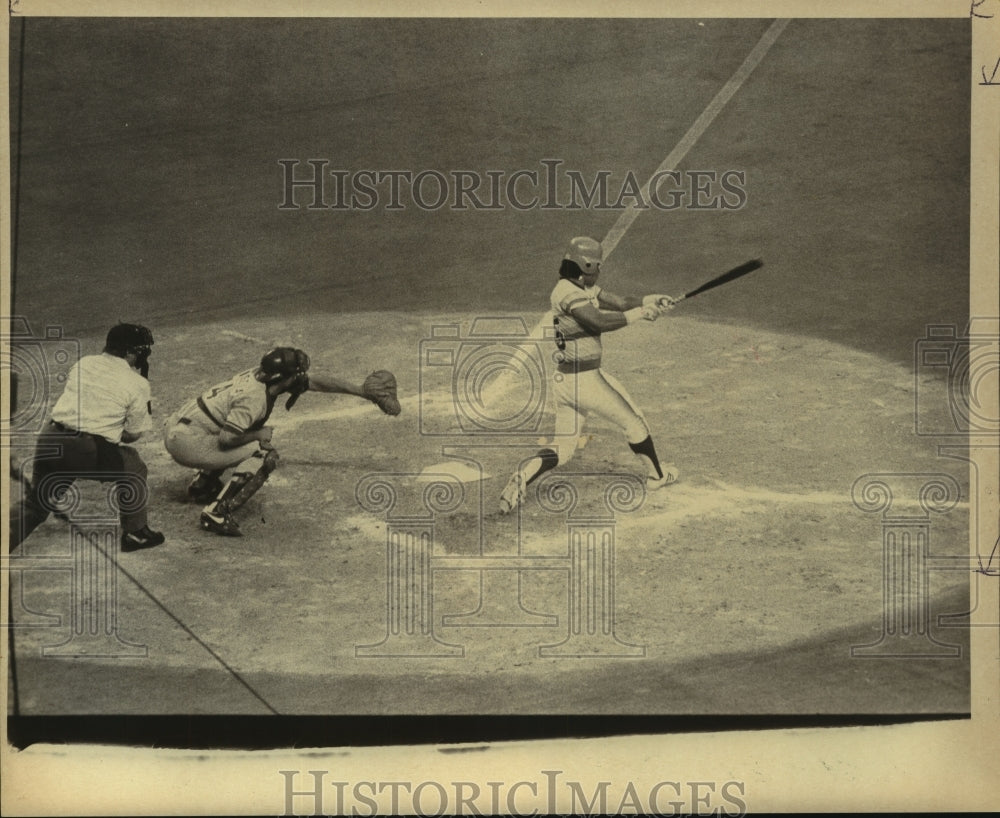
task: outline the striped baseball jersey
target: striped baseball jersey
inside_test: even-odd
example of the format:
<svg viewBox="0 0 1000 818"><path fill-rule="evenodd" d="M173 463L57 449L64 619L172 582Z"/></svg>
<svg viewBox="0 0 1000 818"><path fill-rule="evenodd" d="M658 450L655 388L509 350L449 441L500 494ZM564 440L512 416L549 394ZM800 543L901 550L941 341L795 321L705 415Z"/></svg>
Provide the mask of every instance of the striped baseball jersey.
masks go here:
<svg viewBox="0 0 1000 818"><path fill-rule="evenodd" d="M180 414L187 417L207 416L219 430L224 429L236 435L262 428L270 415L276 399L267 393L267 386L255 378L255 368L240 373L228 380L213 387L181 408Z"/></svg>
<svg viewBox="0 0 1000 818"><path fill-rule="evenodd" d="M65 390L52 408L51 420L78 431L103 437L115 443L120 443L123 432L138 434L151 430L150 403L151 391L149 382L131 367L126 359L106 353L82 357L72 368L68 376Z"/></svg>
<svg viewBox="0 0 1000 818"><path fill-rule="evenodd" d="M578 322L572 314L572 309L590 303L596 308L600 308L598 298L602 289L597 285L586 288L568 279L561 279L551 293L550 302L554 317L556 343L559 348L557 369L562 372L577 372L600 368L602 349L600 333L587 329Z"/></svg>

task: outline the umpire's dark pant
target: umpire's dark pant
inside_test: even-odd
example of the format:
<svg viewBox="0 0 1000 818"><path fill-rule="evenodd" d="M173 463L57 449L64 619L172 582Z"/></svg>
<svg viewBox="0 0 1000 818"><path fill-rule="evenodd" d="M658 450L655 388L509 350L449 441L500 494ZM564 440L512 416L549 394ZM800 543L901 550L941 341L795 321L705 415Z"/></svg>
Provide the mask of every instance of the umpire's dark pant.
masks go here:
<svg viewBox="0 0 1000 818"><path fill-rule="evenodd" d="M94 479L105 483L120 480L126 475L137 479L145 489L148 470L138 452L132 447L115 444L103 437L75 431L51 420L37 439L31 484L26 490L19 514L12 513L10 529L10 550L14 548L48 517L52 510L54 500L45 498L41 495L52 482L45 479L57 475L71 481L74 475L79 475L81 479ZM122 528L126 533L138 531L147 525L146 503L138 504L122 504L120 519Z"/></svg>

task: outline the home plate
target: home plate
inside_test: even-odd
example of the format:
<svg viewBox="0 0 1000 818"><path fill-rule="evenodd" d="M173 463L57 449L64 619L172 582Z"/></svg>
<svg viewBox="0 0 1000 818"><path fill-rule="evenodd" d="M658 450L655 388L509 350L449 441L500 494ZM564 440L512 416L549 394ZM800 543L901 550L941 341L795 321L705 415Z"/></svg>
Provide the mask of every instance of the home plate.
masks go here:
<svg viewBox="0 0 1000 818"><path fill-rule="evenodd" d="M447 461L438 464L425 467L416 479L421 482L433 481L443 476L449 476L462 483L477 482L491 476L487 473L466 463L458 461Z"/></svg>

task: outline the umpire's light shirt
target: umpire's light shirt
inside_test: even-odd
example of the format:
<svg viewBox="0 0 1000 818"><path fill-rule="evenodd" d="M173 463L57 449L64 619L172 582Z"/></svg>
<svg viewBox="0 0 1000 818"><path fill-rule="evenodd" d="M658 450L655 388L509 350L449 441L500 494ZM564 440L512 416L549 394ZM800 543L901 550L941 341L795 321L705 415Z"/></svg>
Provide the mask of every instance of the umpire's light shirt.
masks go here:
<svg viewBox="0 0 1000 818"><path fill-rule="evenodd" d="M82 357L70 371L65 390L52 409L52 419L58 423L75 430L103 437L115 443L120 443L123 431L135 435L152 430L152 422L149 411L151 392L149 382L131 367L127 360L106 353Z"/></svg>

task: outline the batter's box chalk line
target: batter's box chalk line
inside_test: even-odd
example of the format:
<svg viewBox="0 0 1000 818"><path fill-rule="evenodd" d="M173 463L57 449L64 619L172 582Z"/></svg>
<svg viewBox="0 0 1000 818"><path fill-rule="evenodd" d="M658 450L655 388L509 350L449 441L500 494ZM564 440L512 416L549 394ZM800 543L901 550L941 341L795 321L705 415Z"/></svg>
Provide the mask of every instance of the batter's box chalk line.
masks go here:
<svg viewBox="0 0 1000 818"><path fill-rule="evenodd" d="M790 505L815 505L856 510L849 495L832 492L787 493L763 488L744 488L714 480L715 487L698 487L676 484L648 494L646 507L633 515L626 515L616 521L616 525L622 530L658 527L696 517L740 515L762 513L775 504ZM385 536L385 522L369 514L363 513L348 517L347 524L358 528L366 536L381 539ZM919 500L908 501L901 499L896 501L897 508L917 510L921 508ZM470 482L478 478L479 473L461 463L455 463L463 475L471 478ZM448 473L443 464L425 469L426 479L433 479L432 473ZM968 502L958 502L955 508L968 509ZM435 542L436 546L445 548L445 544Z"/></svg>

